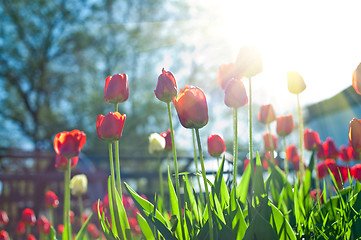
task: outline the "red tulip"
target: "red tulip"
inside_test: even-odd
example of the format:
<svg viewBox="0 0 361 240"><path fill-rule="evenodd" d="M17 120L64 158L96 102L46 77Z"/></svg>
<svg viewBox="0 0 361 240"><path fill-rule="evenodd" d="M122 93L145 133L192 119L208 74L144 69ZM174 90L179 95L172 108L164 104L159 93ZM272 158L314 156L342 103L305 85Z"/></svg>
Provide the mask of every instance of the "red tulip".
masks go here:
<svg viewBox="0 0 361 240"><path fill-rule="evenodd" d="M22 221L18 222L18 223L16 227L16 234L19 235L23 235L25 233L26 229L25 225L23 221Z"/></svg>
<svg viewBox="0 0 361 240"><path fill-rule="evenodd" d="M183 89L181 89L179 95L175 98L173 100L174 105L176 109L179 119L184 128L201 128L208 123L208 110L207 103L205 95L201 89L197 87L187 86Z"/></svg>
<svg viewBox="0 0 361 240"><path fill-rule="evenodd" d="M258 120L263 124L268 124L276 120L276 116L273 108L271 104L266 104L268 105L262 105L258 114Z"/></svg>
<svg viewBox="0 0 361 240"><path fill-rule="evenodd" d="M57 155L56 157L55 164L55 168L59 169L60 170L66 170L68 165L68 158L64 157L60 155ZM80 157L76 156L71 158L71 168L75 167L77 165L79 158Z"/></svg>
<svg viewBox="0 0 361 240"><path fill-rule="evenodd" d="M354 166L350 168L350 175L354 178L361 182L361 164L358 164L354 165Z"/></svg>
<svg viewBox="0 0 361 240"><path fill-rule="evenodd" d="M99 201L99 209L101 216L103 212L105 210L104 205L102 201ZM97 215L98 201L97 201L93 203L92 208L93 212Z"/></svg>
<svg viewBox="0 0 361 240"><path fill-rule="evenodd" d="M349 140L354 150L358 152L361 152L361 120L359 120L355 118L353 118L350 123L349 128Z"/></svg>
<svg viewBox="0 0 361 240"><path fill-rule="evenodd" d="M241 76L245 76L249 78L258 74L259 73L261 73L263 68L262 64L262 60L260 52L255 48L249 47L242 47L239 51L235 64L237 69L237 71Z"/></svg>
<svg viewBox="0 0 361 240"><path fill-rule="evenodd" d="M233 108L239 108L247 104L248 103L248 99L245 87L241 80L234 78L230 80L226 86L225 90L225 103L228 107Z"/></svg>
<svg viewBox="0 0 361 240"><path fill-rule="evenodd" d="M23 210L22 216L22 220L25 224L26 225L34 226L36 222L36 218L34 213L32 209L27 208Z"/></svg>
<svg viewBox="0 0 361 240"><path fill-rule="evenodd" d="M299 161L299 157L296 146L293 144L289 145L286 149L286 155L287 161L292 162L294 162Z"/></svg>
<svg viewBox="0 0 361 240"><path fill-rule="evenodd" d="M290 134L293 130L295 126L294 121L293 123L293 118L291 114L284 116L280 116L277 120L277 126L276 130L278 135L281 136L286 136Z"/></svg>
<svg viewBox="0 0 361 240"><path fill-rule="evenodd" d="M348 147L347 151L350 158L351 159L356 160L360 160L360 153L354 150L352 146L348 146Z"/></svg>
<svg viewBox="0 0 361 240"><path fill-rule="evenodd" d="M324 200L323 201L322 193L320 189L318 189L318 191L315 189L311 191L310 194L311 199L313 199L315 201L321 200L320 201L322 204Z"/></svg>
<svg viewBox="0 0 361 240"><path fill-rule="evenodd" d="M320 146L321 143L319 135L317 132L313 131L310 129L305 129L304 134L304 143L305 149L310 150L310 151L317 150Z"/></svg>
<svg viewBox="0 0 361 240"><path fill-rule="evenodd" d="M126 115L124 114L122 115L118 112L109 112L106 116L102 115L98 115L96 122L97 133L99 138L104 141L115 141L120 139L121 138L124 125L126 119Z"/></svg>
<svg viewBox="0 0 361 240"><path fill-rule="evenodd" d="M239 73L236 70L235 64L234 63L230 63L228 64L224 64L219 67L218 75L217 76L217 80L222 89L224 90L227 85L228 82L233 78L239 79L240 77Z"/></svg>
<svg viewBox="0 0 361 240"><path fill-rule="evenodd" d="M36 240L35 236L33 234L29 234L27 238L27 240Z"/></svg>
<svg viewBox="0 0 361 240"><path fill-rule="evenodd" d="M348 147L341 145L340 148L339 157L342 161L347 162L349 162L350 161L352 157L349 155L348 151Z"/></svg>
<svg viewBox="0 0 361 240"><path fill-rule="evenodd" d="M7 215L6 211L0 210L0 225L7 225L9 221L8 215Z"/></svg>
<svg viewBox="0 0 361 240"><path fill-rule="evenodd" d="M294 94L298 94L304 91L306 87L303 77L297 72L293 71L289 71L288 73L287 71L287 80L289 93L290 92Z"/></svg>
<svg viewBox="0 0 361 240"><path fill-rule="evenodd" d="M159 75L157 84L156 89L154 92L157 98L161 101L168 103L175 97L177 96L177 85L174 77L172 73L168 71L165 71L163 67L162 72L162 73L163 74Z"/></svg>
<svg viewBox="0 0 361 240"><path fill-rule="evenodd" d="M318 172L318 176L320 180L324 178L325 176L329 175L329 173L328 169L330 169L331 172L333 172L337 171L337 167L336 163L334 159L326 159L326 160L318 164L317 165Z"/></svg>
<svg viewBox="0 0 361 240"><path fill-rule="evenodd" d="M100 235L99 236L99 231L95 224L93 223L89 223L87 227L87 231L88 231L92 238L97 239Z"/></svg>
<svg viewBox="0 0 361 240"><path fill-rule="evenodd" d="M169 151L172 150L172 146L171 133L169 128L167 131L161 133L160 135L163 137L164 137L165 141L166 145L165 143L165 147L164 149L165 151Z"/></svg>
<svg viewBox="0 0 361 240"><path fill-rule="evenodd" d="M325 151L327 158L331 158L336 159L338 157L339 153L339 152L334 141L329 137L328 136L326 140L322 145L322 146Z"/></svg>
<svg viewBox="0 0 361 240"><path fill-rule="evenodd" d="M265 159L263 159L262 162L262 168L263 166L264 170L268 170L269 166L269 164L267 160ZM271 154L267 153L266 152L265 156L270 162L270 155ZM276 157L274 160L275 161L274 163L277 167L279 164L279 163Z"/></svg>
<svg viewBox="0 0 361 240"><path fill-rule="evenodd" d="M317 152L317 158L321 160L327 159L327 154L324 147L323 148L323 144L322 143L319 147L318 151Z"/></svg>
<svg viewBox="0 0 361 240"><path fill-rule="evenodd" d="M208 149L208 153L213 157L218 157L223 153L226 151L226 146L224 140L219 135L215 134L208 136L207 143Z"/></svg>
<svg viewBox="0 0 361 240"><path fill-rule="evenodd" d="M82 131L77 130L73 130L69 132L68 131L60 132L55 136L54 141L54 148L56 153L61 156L69 158L74 157L79 155L81 149L84 145L86 141L86 136L84 132Z"/></svg>
<svg viewBox="0 0 361 240"><path fill-rule="evenodd" d="M348 180L348 167L342 166L336 166L336 169L332 170L331 170L337 184L339 188L342 188L344 183Z"/></svg>
<svg viewBox="0 0 361 240"><path fill-rule="evenodd" d="M45 234L49 234L51 226L50 223L46 217L42 216L37 220L37 225L39 233Z"/></svg>
<svg viewBox="0 0 361 240"><path fill-rule="evenodd" d="M294 157L292 164L293 164L293 167L295 171L299 171L299 165L300 167L299 161L300 159L298 155L295 159ZM306 166L303 162L303 164L305 170Z"/></svg>
<svg viewBox="0 0 361 240"><path fill-rule="evenodd" d="M109 196L107 193L103 198L103 205L106 207L104 208L109 208ZM124 203L123 204L124 206Z"/></svg>
<svg viewBox="0 0 361 240"><path fill-rule="evenodd" d="M352 85L356 92L361 95L361 62L354 71L353 73L352 80Z"/></svg>
<svg viewBox="0 0 361 240"><path fill-rule="evenodd" d="M9 234L4 230L1 230L0 233L0 240L10 240Z"/></svg>
<svg viewBox="0 0 361 240"><path fill-rule="evenodd" d="M127 100L129 96L129 87L127 75L124 73L120 74L117 74L112 76L108 76L105 81L105 83L104 98L107 102L117 104L117 103L121 103Z"/></svg>
<svg viewBox="0 0 361 240"><path fill-rule="evenodd" d="M272 141L272 145L271 145L269 133L268 132L263 135L264 145L265 151L271 151L277 149L278 145L278 140L276 136L272 135L271 136Z"/></svg>
<svg viewBox="0 0 361 240"><path fill-rule="evenodd" d="M59 224L57 228L58 230L58 232L61 236L63 234L64 230L64 225L63 224Z"/></svg>
<svg viewBox="0 0 361 240"><path fill-rule="evenodd" d="M73 211L70 210L69 213L69 217L71 225L72 224L74 223L74 216L75 216Z"/></svg>
<svg viewBox="0 0 361 240"><path fill-rule="evenodd" d="M57 196L54 192L50 191L47 191L45 194L45 205L46 207L50 207L54 208L58 207L59 203L58 197Z"/></svg>

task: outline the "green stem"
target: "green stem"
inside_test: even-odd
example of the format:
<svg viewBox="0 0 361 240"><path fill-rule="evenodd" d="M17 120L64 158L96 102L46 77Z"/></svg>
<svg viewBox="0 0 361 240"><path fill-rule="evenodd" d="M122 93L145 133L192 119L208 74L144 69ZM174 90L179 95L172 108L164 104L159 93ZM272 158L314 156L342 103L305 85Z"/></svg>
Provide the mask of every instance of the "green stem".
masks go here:
<svg viewBox="0 0 361 240"><path fill-rule="evenodd" d="M68 158L68 163L67 168L64 173L64 226L67 226L67 235L66 237L64 233L63 236L63 238L72 239L71 227L70 220L70 214L69 216L70 208L70 189L71 169L71 160L72 159Z"/></svg>
<svg viewBox="0 0 361 240"><path fill-rule="evenodd" d="M207 206L209 218L210 240L213 240L213 223L212 216L211 205L208 187L208 184L206 176L206 171L205 169L203 156L200 138L199 133L199 128L195 129L196 133L197 140L198 146L199 155L202 169L202 175L204 183L205 190L206 194Z"/></svg>
<svg viewBox="0 0 361 240"><path fill-rule="evenodd" d="M52 207L49 207L48 209L49 213L49 217L50 223L53 227L54 225L54 211Z"/></svg>
<svg viewBox="0 0 361 240"><path fill-rule="evenodd" d="M274 163L275 165L274 152L275 146L273 144L273 139L271 133L270 123L267 124L267 126L269 135L270 149L271 147L270 155L272 163Z"/></svg>
<svg viewBox="0 0 361 240"><path fill-rule="evenodd" d="M83 213L83 204L82 197L80 194L78 197L78 202L79 208L80 220L82 226L83 223L83 215L82 217Z"/></svg>
<svg viewBox="0 0 361 240"><path fill-rule="evenodd" d="M197 178L199 189L199 193L201 201L200 208L201 206L201 212L203 212L203 205L201 205L206 203L205 202L202 189L200 180L200 176L198 175L199 171L198 166L198 159L196 143L195 130L196 129L192 129L193 146L194 154L195 167L196 167Z"/></svg>
<svg viewBox="0 0 361 240"><path fill-rule="evenodd" d="M253 148L252 131L252 95L251 80L251 76L249 79L249 149L250 163L253 163ZM252 164L251 169L253 169L254 166ZM250 171L252 172L254 171Z"/></svg>
<svg viewBox="0 0 361 240"><path fill-rule="evenodd" d="M157 205L160 206L159 210L160 210L162 214L164 210L163 203L164 205L164 196L163 179L163 174L161 166L161 159L158 153L158 159L159 175L159 180L160 190L161 198L160 202L158 198L158 202L161 203Z"/></svg>
<svg viewBox="0 0 361 240"><path fill-rule="evenodd" d="M167 104L168 113L170 128L172 144L173 157L174 161L174 165L176 188L176 192L178 200L179 215L183 239L185 239L184 225L183 221L182 212L182 203L180 193L180 188L179 177L177 161L176 148L175 144L173 128L171 110L171 106L169 102Z"/></svg>
<svg viewBox="0 0 361 240"><path fill-rule="evenodd" d="M299 164L300 174L300 178L304 177L303 176L304 170L303 150L303 121L301 108L299 98L299 94L297 94L298 113L299 122L298 127L299 125L299 140L300 158Z"/></svg>
<svg viewBox="0 0 361 240"><path fill-rule="evenodd" d="M287 150L286 143L286 138L284 135L283 139L283 143L285 154L284 163L284 167L286 178L287 178L289 172L288 163L287 155L286 148Z"/></svg>
<svg viewBox="0 0 361 240"><path fill-rule="evenodd" d="M320 192L320 187L318 173L317 163L317 159L315 156L314 162L315 176L315 180L316 192L318 195L319 190ZM314 155L315 150L314 149L312 155Z"/></svg>
<svg viewBox="0 0 361 240"><path fill-rule="evenodd" d="M116 172L117 188L119 195L122 196L121 178L120 172L120 168L119 151L119 141L115 141L115 164ZM115 104L115 112L119 111L118 110L118 104Z"/></svg>
<svg viewBox="0 0 361 240"><path fill-rule="evenodd" d="M109 142L109 156L110 162L111 176L112 184L115 184L114 168L113 157L112 142Z"/></svg>
<svg viewBox="0 0 361 240"><path fill-rule="evenodd" d="M238 137L237 132L238 134L237 125L237 108L234 108L233 111L233 122L234 138L233 155L234 159L233 160L233 188L236 189L237 185L237 170L238 146Z"/></svg>

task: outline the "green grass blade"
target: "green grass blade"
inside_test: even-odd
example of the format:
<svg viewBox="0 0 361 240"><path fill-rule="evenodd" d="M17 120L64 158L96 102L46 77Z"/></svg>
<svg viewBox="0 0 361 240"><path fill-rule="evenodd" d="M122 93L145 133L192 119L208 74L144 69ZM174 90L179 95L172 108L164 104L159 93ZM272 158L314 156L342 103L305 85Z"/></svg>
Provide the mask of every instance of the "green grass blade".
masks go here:
<svg viewBox="0 0 361 240"><path fill-rule="evenodd" d="M91 219L93 214L91 214L83 224L81 227L81 228L77 234L75 238L75 240L83 240L83 239L86 235L87 227Z"/></svg>

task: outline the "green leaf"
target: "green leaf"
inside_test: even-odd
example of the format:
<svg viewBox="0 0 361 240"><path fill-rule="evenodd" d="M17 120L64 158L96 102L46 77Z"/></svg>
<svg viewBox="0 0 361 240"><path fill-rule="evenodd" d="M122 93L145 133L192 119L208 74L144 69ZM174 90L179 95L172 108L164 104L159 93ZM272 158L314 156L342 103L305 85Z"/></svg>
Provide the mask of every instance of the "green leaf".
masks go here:
<svg viewBox="0 0 361 240"><path fill-rule="evenodd" d="M101 228L103 232L103 233L107 240L116 240L116 239L112 231L111 230L110 223L109 225L107 218L106 220L104 210L101 215L100 213L99 204L100 200L98 200L97 205L97 212Z"/></svg>
<svg viewBox="0 0 361 240"><path fill-rule="evenodd" d="M137 213L137 220L141 230L146 240L155 240L153 233L147 222L141 215L142 214Z"/></svg>
<svg viewBox="0 0 361 240"><path fill-rule="evenodd" d="M232 226L232 230L235 234L236 235L236 239L239 240L243 239L245 233L247 228L247 225L241 208L235 198L235 191L236 190L232 189L231 194L231 201L230 205L228 209L228 213L225 217L228 226Z"/></svg>
<svg viewBox="0 0 361 240"><path fill-rule="evenodd" d="M237 187L237 189L236 194L241 203L244 205L246 204L246 201L248 193L249 185L251 177L251 164L248 164L248 165L242 176L240 183Z"/></svg>
<svg viewBox="0 0 361 240"><path fill-rule="evenodd" d="M151 215L149 215L148 218L156 227L158 230L166 240L177 240L177 238L173 236L171 231L160 221L156 218Z"/></svg>
<svg viewBox="0 0 361 240"><path fill-rule="evenodd" d="M194 194L194 190L192 186L190 184L188 178L188 176L184 176L183 178L184 182L184 195L185 203L187 203L191 208L192 213L195 218L196 222L199 223L200 219L197 202L196 203L196 198Z"/></svg>
<svg viewBox="0 0 361 240"><path fill-rule="evenodd" d="M182 218L182 216L179 212L179 210L178 199L174 188L171 180L169 168L168 169L168 184L169 188L170 202L172 213L174 215L178 216L178 219ZM179 221L179 223L177 226L176 230L176 234L179 239L182 239L182 227L180 223L182 221Z"/></svg>
<svg viewBox="0 0 361 240"><path fill-rule="evenodd" d="M289 223L279 209L277 209L270 201L269 203L269 207L270 205L272 209L272 213L274 222L272 220L271 223L271 224L278 234L278 239L286 239L295 240L297 239L293 230Z"/></svg>
<svg viewBox="0 0 361 240"><path fill-rule="evenodd" d="M83 240L83 239L86 235L87 227L91 219L93 214L91 213L89 217L87 219L83 224L81 227L81 228L77 234L75 238L75 240Z"/></svg>
<svg viewBox="0 0 361 240"><path fill-rule="evenodd" d="M122 233L123 231L123 236L125 236L125 239L131 239L131 232L130 227L126 213L122 200L119 194L117 188L116 190L115 185L113 185L113 189L112 189L115 196L115 205L118 212L117 217L118 215L120 219L119 220L121 225Z"/></svg>
<svg viewBox="0 0 361 240"><path fill-rule="evenodd" d="M109 206L111 217L112 223L112 227L111 229L115 237L120 237L118 238L124 239L123 237L119 214L118 213L117 205L115 203L115 195L113 189L114 186L114 188L115 190L115 183L112 183L111 177L109 177L108 180L108 186ZM114 185L113 188L112 185Z"/></svg>
<svg viewBox="0 0 361 240"><path fill-rule="evenodd" d="M49 240L57 240L56 236L56 232L53 226L52 225L50 229Z"/></svg>
<svg viewBox="0 0 361 240"><path fill-rule="evenodd" d="M257 197L266 195L263 178L263 170L259 154L257 151L256 156L256 172L254 176L255 179L252 179L253 184L254 188L254 193Z"/></svg>
<svg viewBox="0 0 361 240"><path fill-rule="evenodd" d="M214 190L222 207L222 209L224 209L228 206L229 200L229 194L227 188L227 186L223 178L224 164L225 160L225 156L223 156L221 164L218 171L217 172L214 184Z"/></svg>

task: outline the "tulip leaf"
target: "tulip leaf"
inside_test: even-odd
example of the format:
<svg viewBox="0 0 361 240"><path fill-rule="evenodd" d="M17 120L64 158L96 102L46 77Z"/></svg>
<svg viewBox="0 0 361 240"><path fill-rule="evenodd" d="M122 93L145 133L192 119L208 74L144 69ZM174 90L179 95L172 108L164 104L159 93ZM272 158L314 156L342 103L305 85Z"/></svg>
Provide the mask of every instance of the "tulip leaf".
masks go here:
<svg viewBox="0 0 361 240"><path fill-rule="evenodd" d="M221 164L217 173L216 176L214 184L214 190L222 207L222 209L226 208L229 202L229 194L227 188L226 182L224 181L223 176L224 167L225 157L223 156Z"/></svg>
<svg viewBox="0 0 361 240"><path fill-rule="evenodd" d="M97 212L101 228L106 239L111 240L116 240L116 239L111 229L110 225L108 221L105 217L105 214L103 210L102 214L100 213L99 204L100 200L98 200L97 205Z"/></svg>
<svg viewBox="0 0 361 240"><path fill-rule="evenodd" d="M115 205L118 210L118 215L120 219L119 219L121 226L122 231L123 229L123 237L124 235L126 239L131 239L131 232L128 220L124 206L120 196L116 188L115 189L115 185L113 185L114 189L113 188L113 192L115 195Z"/></svg>
<svg viewBox="0 0 361 240"><path fill-rule="evenodd" d="M244 206L246 203L247 196L251 177L251 164L248 164L248 165L242 176L240 183L237 187L237 189L236 193L237 197Z"/></svg>
<svg viewBox="0 0 361 240"><path fill-rule="evenodd" d="M158 230L166 240L177 240L177 238L173 236L172 232L159 220L150 214L147 218L155 225Z"/></svg>
<svg viewBox="0 0 361 240"><path fill-rule="evenodd" d="M147 222L141 215L142 214L137 213L137 220L141 230L143 234L146 239L147 240L155 240L155 238L152 231Z"/></svg>
<svg viewBox="0 0 361 240"><path fill-rule="evenodd" d="M56 232L53 226L52 227L51 225L50 230L49 240L57 240L56 236Z"/></svg>
<svg viewBox="0 0 361 240"><path fill-rule="evenodd" d="M176 193L171 180L169 168L168 169L168 184L169 188L170 202L172 214L178 216L179 219L183 217L182 216L180 212L179 214L179 210L178 199ZM182 239L182 228L181 224L178 224L176 229L176 233L179 239Z"/></svg>
<svg viewBox="0 0 361 240"><path fill-rule="evenodd" d="M240 240L243 239L245 232L247 228L247 224L246 224L244 216L240 206L236 200L235 195L235 189L232 189L231 194L230 200L231 202L229 207L228 208L228 213L225 217L228 226L232 226L233 231L236 235L236 240Z"/></svg>
<svg viewBox="0 0 361 240"><path fill-rule="evenodd" d="M185 201L190 207L197 223L199 223L200 219L200 214L199 216L198 208L195 195L194 194L193 189L190 184L188 178L189 177L185 175L183 177L185 189L184 187L184 199Z"/></svg>
<svg viewBox="0 0 361 240"><path fill-rule="evenodd" d="M118 208L115 201L115 194L113 190L115 189L115 183L112 182L111 177L109 177L108 180L108 185L109 207L111 216L112 224L112 230L115 236L120 238L123 239L122 232L123 232L121 226L120 219L119 215Z"/></svg>
<svg viewBox="0 0 361 240"><path fill-rule="evenodd" d="M272 204L269 200L269 206L271 206L272 212L272 218L271 225L273 225L273 227L278 233L278 239L283 239L296 240L296 237L294 233L292 228L287 220L280 210L276 208L274 204Z"/></svg>
<svg viewBox="0 0 361 240"><path fill-rule="evenodd" d="M77 234L75 238L75 240L83 240L86 235L87 227L91 219L93 214L91 213L89 217L87 219L82 225L81 228Z"/></svg>

